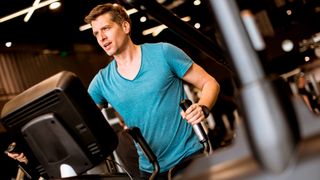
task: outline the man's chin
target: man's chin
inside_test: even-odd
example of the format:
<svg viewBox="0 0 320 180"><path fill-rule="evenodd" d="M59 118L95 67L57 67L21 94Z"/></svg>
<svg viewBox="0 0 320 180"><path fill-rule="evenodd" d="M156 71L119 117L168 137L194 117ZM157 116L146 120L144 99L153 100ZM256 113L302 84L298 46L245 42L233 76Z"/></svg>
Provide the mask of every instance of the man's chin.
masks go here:
<svg viewBox="0 0 320 180"><path fill-rule="evenodd" d="M106 54L109 56L113 56L115 54L113 52L105 50Z"/></svg>

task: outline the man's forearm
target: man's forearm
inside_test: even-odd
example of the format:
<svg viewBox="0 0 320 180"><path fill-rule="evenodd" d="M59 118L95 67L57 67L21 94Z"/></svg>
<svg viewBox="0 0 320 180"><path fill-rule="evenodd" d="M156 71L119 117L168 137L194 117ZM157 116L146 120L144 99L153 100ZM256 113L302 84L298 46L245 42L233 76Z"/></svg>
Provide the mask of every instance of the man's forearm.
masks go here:
<svg viewBox="0 0 320 180"><path fill-rule="evenodd" d="M201 91L201 96L198 102L198 104L207 106L210 110L212 108L217 100L220 90L220 86L216 80L214 79L213 79L204 84Z"/></svg>

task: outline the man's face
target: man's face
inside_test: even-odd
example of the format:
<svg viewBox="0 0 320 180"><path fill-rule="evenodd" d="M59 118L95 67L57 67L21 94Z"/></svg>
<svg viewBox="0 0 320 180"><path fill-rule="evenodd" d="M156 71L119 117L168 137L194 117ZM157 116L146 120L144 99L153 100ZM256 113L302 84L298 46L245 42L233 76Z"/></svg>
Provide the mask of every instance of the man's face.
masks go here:
<svg viewBox="0 0 320 180"><path fill-rule="evenodd" d="M126 22L124 22L120 25L113 21L112 22L112 17L110 13L105 13L97 18L97 19L91 22L93 33L97 40L99 44L109 56L117 55L123 51L124 47L128 41L129 37L129 24Z"/></svg>

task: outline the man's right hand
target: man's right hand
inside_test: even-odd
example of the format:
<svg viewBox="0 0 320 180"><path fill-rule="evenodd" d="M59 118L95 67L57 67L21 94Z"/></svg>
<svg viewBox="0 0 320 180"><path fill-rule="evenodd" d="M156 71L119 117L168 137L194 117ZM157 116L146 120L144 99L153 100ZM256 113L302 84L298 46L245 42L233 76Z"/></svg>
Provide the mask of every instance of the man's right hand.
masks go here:
<svg viewBox="0 0 320 180"><path fill-rule="evenodd" d="M26 164L28 163L28 160L24 154L25 153L13 153L7 152L7 154L10 158L20 161L18 162L22 162Z"/></svg>

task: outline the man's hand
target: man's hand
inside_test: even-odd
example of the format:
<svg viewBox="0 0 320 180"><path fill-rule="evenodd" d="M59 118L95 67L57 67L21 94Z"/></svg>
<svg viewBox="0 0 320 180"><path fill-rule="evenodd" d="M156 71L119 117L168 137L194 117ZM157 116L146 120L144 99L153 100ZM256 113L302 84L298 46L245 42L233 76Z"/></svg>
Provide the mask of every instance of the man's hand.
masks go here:
<svg viewBox="0 0 320 180"><path fill-rule="evenodd" d="M24 154L25 153L12 153L8 152L7 154L10 158L20 161L18 162L22 162L26 164L28 163L28 160Z"/></svg>
<svg viewBox="0 0 320 180"><path fill-rule="evenodd" d="M186 118L187 122L191 124L192 125L197 124L205 120L205 116L202 109L201 105L197 104L199 103L194 103L184 112L185 111L181 111L181 115L185 120Z"/></svg>

